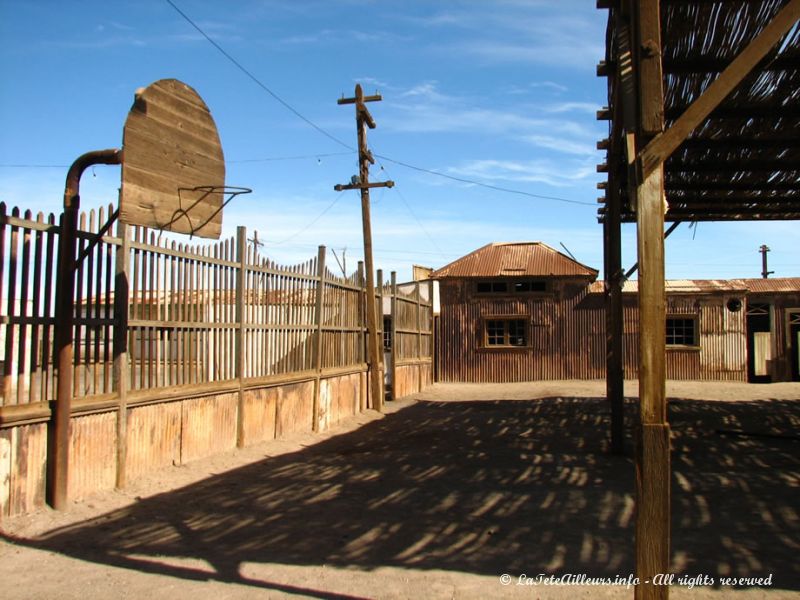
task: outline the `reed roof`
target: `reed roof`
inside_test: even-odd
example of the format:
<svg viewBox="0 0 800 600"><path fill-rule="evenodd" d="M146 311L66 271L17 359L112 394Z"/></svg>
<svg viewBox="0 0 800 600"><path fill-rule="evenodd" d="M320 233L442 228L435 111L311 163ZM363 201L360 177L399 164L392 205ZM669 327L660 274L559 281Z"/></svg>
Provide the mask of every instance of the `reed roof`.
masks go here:
<svg viewBox="0 0 800 600"><path fill-rule="evenodd" d="M767 56L693 133L665 163L665 187L668 204L667 221L704 221L786 219L800 219L800 29L797 22ZM665 121L667 129L789 0L661 0L662 59ZM609 12L606 61L600 68L608 77L611 140L608 159L609 184L622 190L622 221L635 221L635 214L628 199L628 174L620 124L622 110L614 105L622 101L617 80L616 20L614 7ZM604 205L599 211L601 221L606 210Z"/></svg>

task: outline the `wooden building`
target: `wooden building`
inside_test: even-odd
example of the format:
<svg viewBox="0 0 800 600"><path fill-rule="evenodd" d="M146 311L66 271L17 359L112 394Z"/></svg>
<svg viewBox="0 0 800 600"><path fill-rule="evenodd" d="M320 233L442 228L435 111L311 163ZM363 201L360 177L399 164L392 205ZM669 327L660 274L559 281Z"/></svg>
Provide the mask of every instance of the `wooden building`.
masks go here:
<svg viewBox="0 0 800 600"><path fill-rule="evenodd" d="M602 330L604 317L599 303L594 311L582 311L578 308L587 297L589 286L597 277L598 271L579 263L542 243L495 243L487 245L433 272L431 277L439 281L440 305L440 342L437 349L439 381L491 382L600 377L602 372L587 369L587 358L603 351ZM598 348L590 348L596 341Z"/></svg>
<svg viewBox="0 0 800 600"><path fill-rule="evenodd" d="M495 382L559 379L603 379L606 366L605 284L596 280L597 271L574 260L540 242L491 243L433 272L432 277L439 281L441 301L437 366L440 381ZM800 336L800 278L775 279L679 280L666 281L666 370L668 379L755 381L760 382L798 380ZM639 362L638 345L639 331L638 281L627 281L623 287L624 352L623 363L625 378L637 378Z"/></svg>

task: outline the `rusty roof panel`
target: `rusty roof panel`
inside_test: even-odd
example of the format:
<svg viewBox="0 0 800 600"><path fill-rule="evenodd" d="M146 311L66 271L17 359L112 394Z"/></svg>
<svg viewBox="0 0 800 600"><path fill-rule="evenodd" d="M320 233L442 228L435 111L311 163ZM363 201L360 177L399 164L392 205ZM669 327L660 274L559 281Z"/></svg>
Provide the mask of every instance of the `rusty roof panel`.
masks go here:
<svg viewBox="0 0 800 600"><path fill-rule="evenodd" d="M699 294L747 292L748 290L742 280L669 280L665 281L665 290L667 294ZM630 294L638 293L638 280L633 280L624 282L623 293ZM590 293L602 293L604 290L604 282L600 281L591 284Z"/></svg>
<svg viewBox="0 0 800 600"><path fill-rule="evenodd" d="M513 242L511 243L492 243L482 247L463 257L433 272L431 278L438 279L460 277L516 277L520 276L551 277L583 277L596 278L598 271L582 264L570 258L541 242Z"/></svg>
<svg viewBox="0 0 800 600"><path fill-rule="evenodd" d="M789 278L763 278L745 279L739 280L747 289L751 293L800 292L800 277L793 277Z"/></svg>

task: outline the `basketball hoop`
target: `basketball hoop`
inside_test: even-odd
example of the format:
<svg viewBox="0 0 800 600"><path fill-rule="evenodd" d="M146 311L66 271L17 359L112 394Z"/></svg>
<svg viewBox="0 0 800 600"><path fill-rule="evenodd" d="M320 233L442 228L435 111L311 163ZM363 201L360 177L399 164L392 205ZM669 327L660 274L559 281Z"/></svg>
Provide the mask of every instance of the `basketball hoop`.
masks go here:
<svg viewBox="0 0 800 600"><path fill-rule="evenodd" d="M190 237L194 236L196 231L200 230L211 222L233 198L239 195L252 193L252 189L243 187L231 186L210 186L197 186L191 189L183 188L178 188L178 197L179 203L170 220L157 228L167 231L172 231L176 230L185 231L184 227L175 227L175 223L185 218ZM204 220L200 221L192 219L191 211L200 204L207 201L210 195L229 196L219 203L219 207ZM184 207L184 197L193 194L198 196Z"/></svg>

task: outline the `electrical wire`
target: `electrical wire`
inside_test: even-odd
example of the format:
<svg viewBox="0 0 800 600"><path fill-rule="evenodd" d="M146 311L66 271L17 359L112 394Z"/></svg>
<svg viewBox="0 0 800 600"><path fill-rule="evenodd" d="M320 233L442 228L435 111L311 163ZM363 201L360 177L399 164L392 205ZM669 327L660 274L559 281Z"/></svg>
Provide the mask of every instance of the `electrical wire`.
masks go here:
<svg viewBox="0 0 800 600"><path fill-rule="evenodd" d="M398 196L406 207L409 212L431 243L438 251L440 255L444 258L444 253L418 217L409 204L398 187L395 186L391 189L398 194ZM378 163L381 169L389 176L388 171L379 158ZM380 155L373 154L374 157Z"/></svg>
<svg viewBox="0 0 800 600"><path fill-rule="evenodd" d="M69 168L69 165L60 165L38 164L0 164L0 168L62 168L64 169Z"/></svg>
<svg viewBox="0 0 800 600"><path fill-rule="evenodd" d="M352 151L356 151L354 147L346 143L317 125L298 111L267 86L226 51L208 35L187 15L171 0L164 0L226 58L257 85L282 105L296 116L323 135L340 145Z"/></svg>
<svg viewBox="0 0 800 600"><path fill-rule="evenodd" d="M588 202L570 199L554 196L547 196L485 183L469 179L446 174L410 164L383 155L373 154L376 157L410 169L456 181L507 193L517 194L534 198L555 201L580 205L596 206L596 204Z"/></svg>
<svg viewBox="0 0 800 600"><path fill-rule="evenodd" d="M330 153L324 153L309 155L283 156L284 157L269 157L249 159L230 160L226 163L233 164L251 163L264 162L298 160L315 158L316 159L338 156L351 155L357 152L353 150L354 151Z"/></svg>
<svg viewBox="0 0 800 600"><path fill-rule="evenodd" d="M279 241L271 242L267 245L280 245L298 236L306 231L315 224L328 212L334 207L341 197L341 194L337 194L333 202L330 204L310 222L302 228L285 238Z"/></svg>
<svg viewBox="0 0 800 600"><path fill-rule="evenodd" d="M340 145L352 151L357 151L354 147L346 143L313 122L298 111L274 92L226 51L199 27L191 18L178 8L172 0L164 0L227 59L258 86L296 116L323 135ZM539 199L596 207L594 203L552 196L541 195L506 187L498 186L464 178L454 176L417 166L385 156L380 156L385 160L403 167L463 183L474 185L506 193L511 193Z"/></svg>

